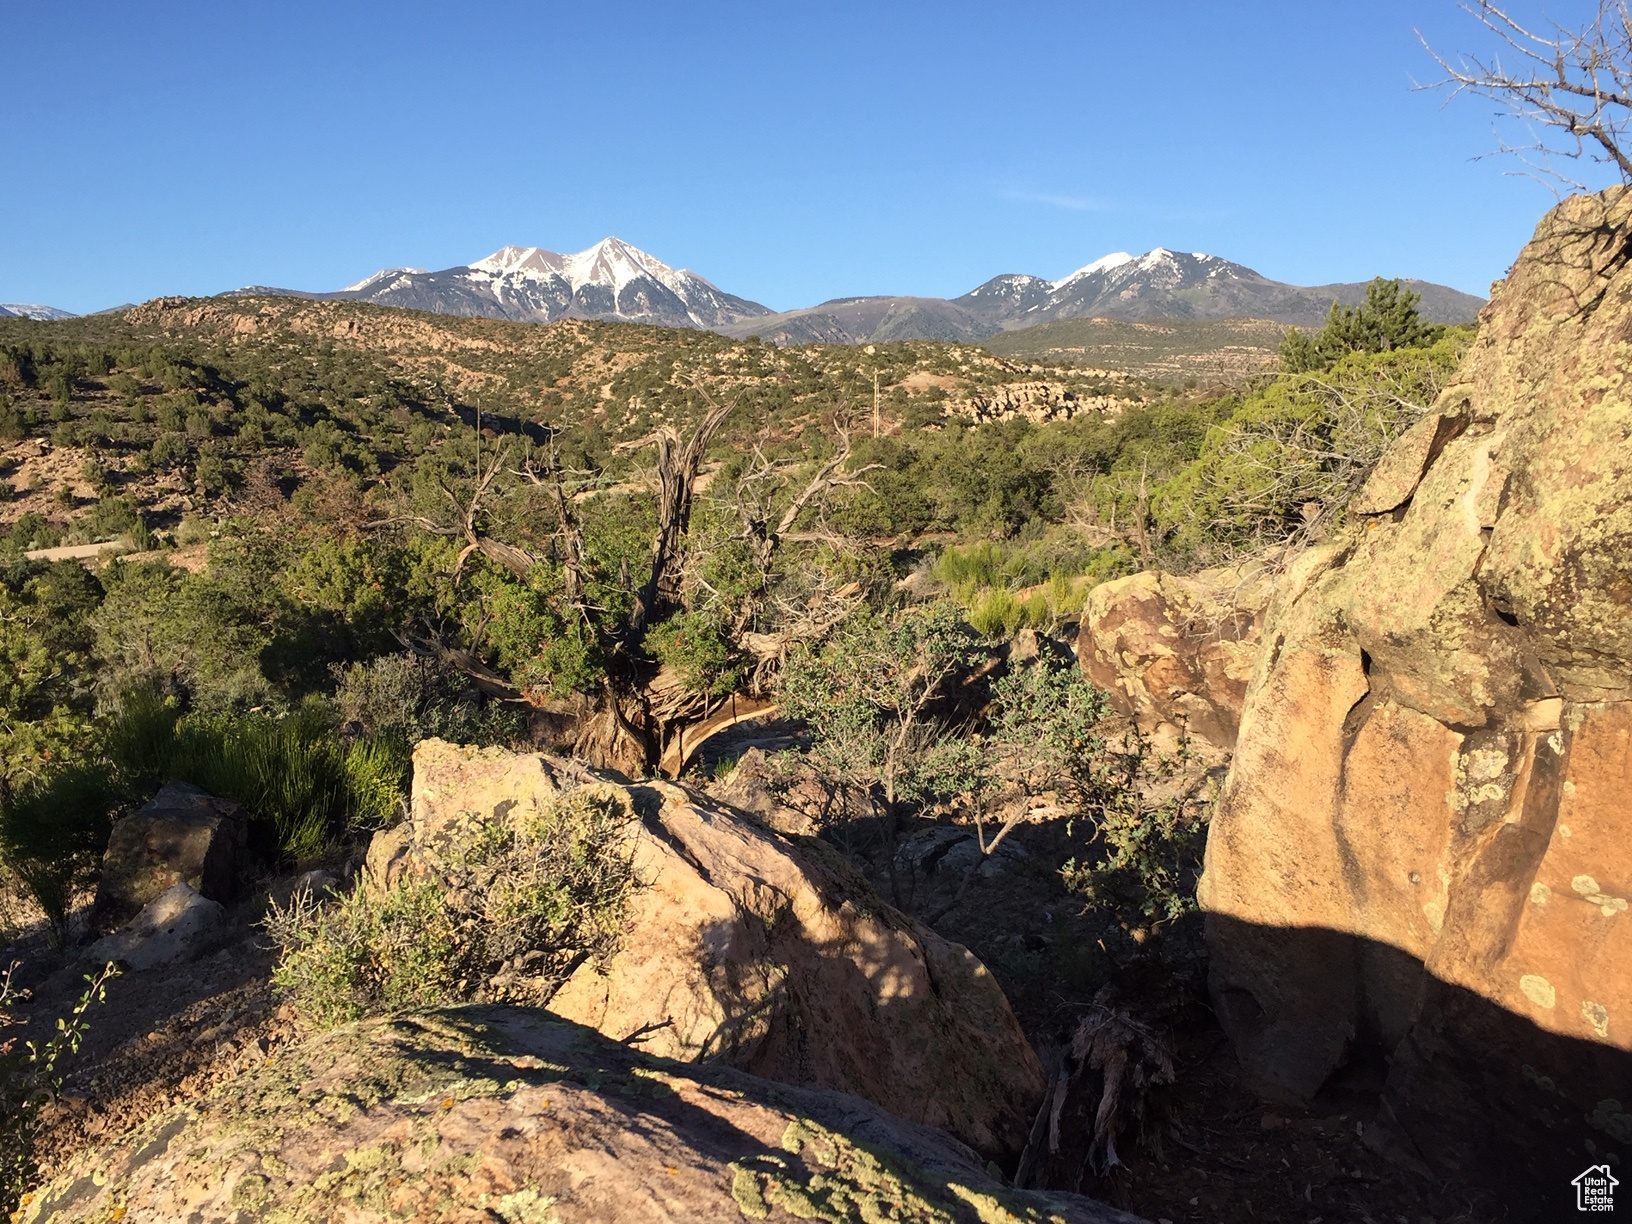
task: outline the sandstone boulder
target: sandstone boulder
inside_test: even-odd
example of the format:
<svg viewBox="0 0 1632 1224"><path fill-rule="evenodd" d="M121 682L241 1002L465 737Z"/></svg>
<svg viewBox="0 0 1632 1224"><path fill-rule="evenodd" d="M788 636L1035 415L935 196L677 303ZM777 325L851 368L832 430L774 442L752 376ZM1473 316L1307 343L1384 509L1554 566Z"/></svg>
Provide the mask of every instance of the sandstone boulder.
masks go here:
<svg viewBox="0 0 1632 1224"><path fill-rule="evenodd" d="M98 886L96 908L103 920L119 921L133 915L181 882L202 896L218 902L231 901L248 862L248 831L243 809L231 801L215 797L186 782L170 782L136 812L114 823Z"/></svg>
<svg viewBox="0 0 1632 1224"><path fill-rule="evenodd" d="M1121 712L1134 716L1147 733L1168 733L1180 727L1217 748L1227 750L1233 746L1258 647L1260 622L1271 585L1258 565L1212 569L1185 578L1151 570L1102 584L1090 592L1082 620L1077 653L1088 679L1108 693Z"/></svg>
<svg viewBox="0 0 1632 1224"><path fill-rule="evenodd" d="M1013 1191L991 1178L972 1151L940 1132L894 1118L852 1095L773 1084L724 1067L687 1065L655 1058L538 1011L478 1008L354 1024L288 1050L194 1102L161 1114L113 1143L79 1156L14 1216L21 1224L122 1219L127 1224L175 1221L489 1221L522 1224L762 1219L897 1220L942 1224L1005 1220L1058 1224L1140 1224L1134 1217L1074 1194Z"/></svg>
<svg viewBox="0 0 1632 1224"><path fill-rule="evenodd" d="M1391 450L1355 503L1345 536L1302 555L1281 578L1262 626L1263 649L1245 699L1234 761L1210 832L1202 887L1218 1012L1246 1065L1272 1087L1306 1097L1364 1046L1391 1060L1382 1138L1415 1161L1518 1179L1517 1218L1548 1218L1534 1187L1567 1188L1568 1176L1605 1151L1632 1155L1632 988L1632 484L1630 197L1619 193L1570 200L1548 217L1483 315L1477 342L1429 417Z"/></svg>
<svg viewBox="0 0 1632 1224"><path fill-rule="evenodd" d="M771 1079L854 1092L909 1120L943 1127L988 1156L1003 1159L1018 1155L1044 1084L1041 1068L996 982L973 955L883 904L835 851L816 839L784 837L715 803L698 790L667 782L624 786L599 779L581 766L541 756L463 748L432 740L417 747L410 821L374 839L367 869L379 884L435 869L439 857L483 822L528 819L577 787L609 788L624 796L637 878L617 950L606 962L584 962L549 1000L550 1011L661 1056L691 1061L717 1060Z"/></svg>

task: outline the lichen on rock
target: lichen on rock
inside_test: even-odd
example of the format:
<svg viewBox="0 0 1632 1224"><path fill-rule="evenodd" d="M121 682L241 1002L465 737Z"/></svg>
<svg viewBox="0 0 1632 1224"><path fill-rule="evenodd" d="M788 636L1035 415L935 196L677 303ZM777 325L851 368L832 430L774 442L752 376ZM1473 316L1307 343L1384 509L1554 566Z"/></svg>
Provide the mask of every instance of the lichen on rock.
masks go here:
<svg viewBox="0 0 1632 1224"><path fill-rule="evenodd" d="M1568 200L1547 217L1482 316L1478 338L1429 418L1399 441L1375 472L1339 537L1295 561L1279 581L1261 632L1266 644L1245 697L1237 750L1210 832L1202 887L1218 1012L1249 1070L1278 1091L1308 1097L1362 1045L1390 1057L1388 1122L1422 1158L1513 1175L1587 1154L1585 1121L1604 1082L1632 1082L1632 928L1614 902L1632 892L1632 582L1632 389L1625 380L1632 281L1632 193L1620 190ZM1545 1068L1547 1101L1520 1066Z"/></svg>
<svg viewBox="0 0 1632 1224"><path fill-rule="evenodd" d="M24 1206L18 1224L59 1221L242 1221L293 1224L341 1218L370 1222L493 1219L519 1224L676 1219L789 1218L1048 1224L1139 1224L1134 1218L1077 1195L1016 1192L991 1179L974 1153L942 1133L895 1118L853 1096L777 1085L723 1067L686 1065L651 1057L534 1009L481 1007L361 1022L326 1033L76 1159Z"/></svg>

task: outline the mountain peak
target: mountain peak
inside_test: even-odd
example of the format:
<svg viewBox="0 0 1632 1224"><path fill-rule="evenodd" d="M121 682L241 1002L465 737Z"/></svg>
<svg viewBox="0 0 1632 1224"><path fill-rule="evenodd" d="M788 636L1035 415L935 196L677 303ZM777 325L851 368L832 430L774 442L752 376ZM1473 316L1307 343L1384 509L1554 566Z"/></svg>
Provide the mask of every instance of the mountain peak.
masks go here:
<svg viewBox="0 0 1632 1224"><path fill-rule="evenodd" d="M546 274L559 271L565 257L538 247L523 247L507 245L490 255L469 265L469 269L501 275L515 272L524 273L530 272Z"/></svg>
<svg viewBox="0 0 1632 1224"><path fill-rule="evenodd" d="M406 274L423 274L425 269L405 266L383 269L356 283L345 287L341 292L359 292Z"/></svg>
<svg viewBox="0 0 1632 1224"><path fill-rule="evenodd" d="M609 286L616 293L621 292L625 286L644 276L655 280L672 290L677 274L675 270L649 254L615 237L609 236L584 251L565 257L563 273L576 290L588 284Z"/></svg>
<svg viewBox="0 0 1632 1224"><path fill-rule="evenodd" d="M381 272L340 292L342 296L431 311L545 322L566 316L613 319L672 326L709 328L769 313L763 306L723 293L699 275L673 268L620 238L609 236L580 252L563 254L535 246L508 245L475 262L433 273L403 269Z"/></svg>
<svg viewBox="0 0 1632 1224"><path fill-rule="evenodd" d="M45 305L32 303L0 303L0 317L24 317L39 321L52 321L76 317L73 313Z"/></svg>

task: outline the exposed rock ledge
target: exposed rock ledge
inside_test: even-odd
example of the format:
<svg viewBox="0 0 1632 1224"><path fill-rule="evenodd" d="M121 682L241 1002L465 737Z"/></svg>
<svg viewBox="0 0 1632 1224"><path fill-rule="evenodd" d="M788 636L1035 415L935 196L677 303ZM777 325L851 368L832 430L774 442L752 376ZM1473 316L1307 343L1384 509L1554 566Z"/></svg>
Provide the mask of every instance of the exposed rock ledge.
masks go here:
<svg viewBox="0 0 1632 1224"><path fill-rule="evenodd" d="M634 1035L648 1053L689 1061L713 1058L766 1078L856 1093L902 1117L947 1129L988 1158L1009 1163L1018 1157L1044 1090L1042 1069L995 979L972 954L883 903L835 851L817 839L784 837L691 788L664 782L625 786L602 780L575 761L425 741L416 748L410 820L376 838L369 851L369 872L382 885L406 872L433 871L442 848L485 822L522 822L578 787L610 792L632 816L628 825L639 886L628 905L619 947L604 965L585 961L549 1000L550 1010L621 1041Z"/></svg>
<svg viewBox="0 0 1632 1224"><path fill-rule="evenodd" d="M1261 564L1249 563L1181 577L1150 570L1102 584L1090 592L1084 612L1077 653L1088 679L1107 692L1120 711L1135 717L1145 732L1169 741L1181 730L1226 753L1235 743L1246 691L1258 653L1260 626L1272 585Z"/></svg>
<svg viewBox="0 0 1632 1224"><path fill-rule="evenodd" d="M190 1105L170 1110L101 1149L85 1154L25 1204L18 1223L121 1220L127 1224L348 1220L557 1224L806 1219L1045 1224L1142 1224L1136 1218L1077 1195L1010 1191L986 1174L975 1154L942 1133L898 1119L850 1095L774 1084L718 1066L686 1066L638 1053L534 1009L473 1008L351 1025L285 1052Z"/></svg>

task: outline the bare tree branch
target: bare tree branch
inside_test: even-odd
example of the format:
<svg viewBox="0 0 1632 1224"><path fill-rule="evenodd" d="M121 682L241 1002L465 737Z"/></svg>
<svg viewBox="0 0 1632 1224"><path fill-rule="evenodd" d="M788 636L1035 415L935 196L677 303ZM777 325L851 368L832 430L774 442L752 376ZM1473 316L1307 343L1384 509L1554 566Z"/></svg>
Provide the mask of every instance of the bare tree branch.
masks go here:
<svg viewBox="0 0 1632 1224"><path fill-rule="evenodd" d="M555 539L561 544L564 579L564 593L567 601L580 611L584 613L583 594L584 543L582 525L576 510L576 503L565 487L566 472L561 464L553 439L542 474L533 456L529 455L521 468L513 473L526 479L536 487L547 489L552 497L559 521ZM573 473L584 477L589 473Z"/></svg>
<svg viewBox="0 0 1632 1224"><path fill-rule="evenodd" d="M1466 92L1497 102L1507 116L1540 133L1532 144L1499 150L1519 156L1530 167L1574 187L1581 187L1552 168L1552 158L1589 159L1614 166L1624 182L1632 183L1632 164L1627 137L1632 128L1632 9L1626 0L1599 0L1595 18L1582 29L1572 31L1555 23L1545 34L1526 27L1492 0L1474 0L1461 6L1499 41L1516 63L1512 68L1503 62L1501 50L1489 58L1467 55L1453 63L1434 50L1418 30L1419 39L1447 76L1428 88L1449 88L1451 98ZM1567 139L1550 138L1547 132L1562 132ZM1540 164L1528 159L1527 154L1540 155Z"/></svg>
<svg viewBox="0 0 1632 1224"><path fill-rule="evenodd" d="M776 495L788 484L757 443L749 471L738 480L734 492L736 509L743 526L738 538L746 542L754 553L761 594L768 588L775 557L783 544L795 542L822 543L840 547L847 538L823 524L799 533L793 529L813 506L825 508L827 496L838 488L865 487L864 474L882 466L872 463L852 472L845 471L854 450L847 422L841 416L835 420L836 445L834 454L817 468L800 491L793 496L772 523Z"/></svg>
<svg viewBox="0 0 1632 1224"><path fill-rule="evenodd" d="M689 527L695 484L702 458L725 419L736 406L740 396L724 402L715 401L699 381L695 388L710 407L683 446L679 434L667 424L656 432L658 500L658 527L654 537L649 575L636 594L629 625L630 632L637 636L643 631L659 601L674 599L678 593L675 570L680 543Z"/></svg>

